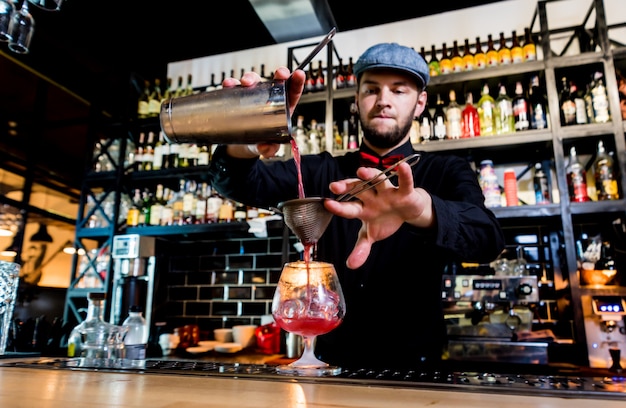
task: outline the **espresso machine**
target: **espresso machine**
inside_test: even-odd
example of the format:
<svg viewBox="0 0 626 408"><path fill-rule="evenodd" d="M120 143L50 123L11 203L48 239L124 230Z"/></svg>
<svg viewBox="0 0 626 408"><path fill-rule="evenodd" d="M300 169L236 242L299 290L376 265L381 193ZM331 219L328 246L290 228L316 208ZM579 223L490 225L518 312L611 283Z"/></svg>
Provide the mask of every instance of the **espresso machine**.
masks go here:
<svg viewBox="0 0 626 408"><path fill-rule="evenodd" d="M610 295L602 296L594 296L586 295L581 297L582 302L589 363L590 367L601 368L607 368L611 371L620 372L626 368L626 297Z"/></svg>
<svg viewBox="0 0 626 408"><path fill-rule="evenodd" d="M148 327L151 327L152 304L153 300L155 280L155 238L133 234L114 236L111 254L113 261L113 274L110 322L117 325L121 325L128 315L129 308L135 304L141 307Z"/></svg>
<svg viewBox="0 0 626 408"><path fill-rule="evenodd" d="M540 302L537 276L527 275L443 275L442 284L442 298L448 336L448 358L459 360L492 361L531 364L546 364L548 343L531 336L533 317L532 305Z"/></svg>

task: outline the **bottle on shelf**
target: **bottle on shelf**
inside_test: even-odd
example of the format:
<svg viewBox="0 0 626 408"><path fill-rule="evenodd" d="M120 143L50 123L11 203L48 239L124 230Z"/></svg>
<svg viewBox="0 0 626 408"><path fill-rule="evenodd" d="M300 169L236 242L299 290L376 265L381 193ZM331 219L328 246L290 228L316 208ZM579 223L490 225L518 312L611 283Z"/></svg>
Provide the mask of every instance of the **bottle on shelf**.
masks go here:
<svg viewBox="0 0 626 408"><path fill-rule="evenodd" d="M164 90L163 91L163 96L162 100L169 100L174 94L174 90L172 87L172 79L171 77L167 77L166 82L166 86Z"/></svg>
<svg viewBox="0 0 626 408"><path fill-rule="evenodd" d="M338 64L336 69L335 78L335 88L338 89L342 89L346 87L346 71L343 62L342 58L338 58Z"/></svg>
<svg viewBox="0 0 626 408"><path fill-rule="evenodd" d="M539 162L535 164L533 179L533 184L535 195L535 204L538 205L550 204L552 200L551 199L551 193L548 178L546 174L543 169L542 163Z"/></svg>
<svg viewBox="0 0 626 408"><path fill-rule="evenodd" d="M126 358L132 360L145 360L149 333L146 320L143 316L141 307L137 305L132 305L129 309L129 315L123 322L121 326L127 328L127 332L124 338L124 342L126 351Z"/></svg>
<svg viewBox="0 0 626 408"><path fill-rule="evenodd" d="M493 38L491 34L488 34L488 38L486 55L486 59L487 67L495 67L499 65L499 59L498 52L495 48Z"/></svg>
<svg viewBox="0 0 626 408"><path fill-rule="evenodd" d="M537 58L536 43L535 45L529 26L524 29L525 32L524 37L524 41L522 46L523 54L524 61L535 61Z"/></svg>
<svg viewBox="0 0 626 408"><path fill-rule="evenodd" d="M463 62L463 71L471 71L475 69L476 62L475 61L475 55L471 50L468 37L464 41L464 46L462 58Z"/></svg>
<svg viewBox="0 0 626 408"><path fill-rule="evenodd" d="M568 79L565 76L561 78L561 89L559 93L560 117L562 127L563 126L568 126L576 124L576 105L572 97L570 86Z"/></svg>
<svg viewBox="0 0 626 408"><path fill-rule="evenodd" d="M545 91L539 80L539 75L533 75L531 79L528 101L530 116L530 129L548 129L548 104Z"/></svg>
<svg viewBox="0 0 626 408"><path fill-rule="evenodd" d="M444 102L439 92L436 97L436 101L435 110L433 115L434 135L436 140L443 140L447 138L447 120L446 115L444 109Z"/></svg>
<svg viewBox="0 0 626 408"><path fill-rule="evenodd" d="M435 139L434 132L434 128L433 119L431 115L428 103L426 103L425 107L418 119L420 125L419 128L419 132L420 138L422 142L426 142L431 141Z"/></svg>
<svg viewBox="0 0 626 408"><path fill-rule="evenodd" d="M615 173L614 162L613 158L607 153L604 144L602 140L600 140L597 145L596 157L593 164L595 183L596 191L598 200L615 200L619 199L618 185Z"/></svg>
<svg viewBox="0 0 626 408"><path fill-rule="evenodd" d="M463 72L464 68L464 61L459 51L459 48L457 40L453 40L453 48L451 54L450 59L452 66L452 72L456 73L461 72Z"/></svg>
<svg viewBox="0 0 626 408"><path fill-rule="evenodd" d="M199 186L196 191L196 196L194 200L195 205L194 212L194 219L196 224L203 224L207 223L207 202L209 191L209 186L207 182L202 182Z"/></svg>
<svg viewBox="0 0 626 408"><path fill-rule="evenodd" d="M161 104L163 97L161 88L160 79L155 77L152 89L149 99L148 114L149 117L158 117L160 113Z"/></svg>
<svg viewBox="0 0 626 408"><path fill-rule="evenodd" d="M301 155L305 155L310 154L311 149L310 148L309 139L306 128L304 126L304 116L300 115L297 118L296 125L294 130L293 139L295 140L298 150Z"/></svg>
<svg viewBox="0 0 626 408"><path fill-rule="evenodd" d="M186 85L184 90L184 94L185 96L194 94L195 92L193 86L193 78L192 74L188 74L187 76L187 80Z"/></svg>
<svg viewBox="0 0 626 408"><path fill-rule="evenodd" d="M322 152L322 142L323 138L322 138L318 129L318 124L316 119L311 119L308 130L306 131L311 154L316 154Z"/></svg>
<svg viewBox="0 0 626 408"><path fill-rule="evenodd" d="M315 75L313 65L313 63L309 63L309 68L306 72L306 76L304 90L305 93L310 93L315 92Z"/></svg>
<svg viewBox="0 0 626 408"><path fill-rule="evenodd" d="M139 226L142 201L141 198L141 189L134 189L134 194L131 200L131 204L128 210L127 215L126 225L130 227L135 227Z"/></svg>
<svg viewBox="0 0 626 408"><path fill-rule="evenodd" d="M522 84L520 81L516 81L515 94L512 100L514 119L515 132L524 131L530 129L530 117L529 104L524 92Z"/></svg>
<svg viewBox="0 0 626 408"><path fill-rule="evenodd" d="M143 170L143 157L145 146L146 141L145 137L145 132L140 132L138 142L135 147L134 162L133 170L138 171Z"/></svg>
<svg viewBox="0 0 626 408"><path fill-rule="evenodd" d="M461 138L469 138L476 137L481 135L480 130L480 122L477 108L474 105L473 99L473 95L471 92L467 92L466 96L465 105L462 111L462 131Z"/></svg>
<svg viewBox="0 0 626 408"><path fill-rule="evenodd" d="M141 119L150 117L149 103L151 94L150 83L148 80L145 80L143 89L139 97L138 102L137 113L137 117Z"/></svg>
<svg viewBox="0 0 626 408"><path fill-rule="evenodd" d="M428 61L429 71L431 77L437 76L441 74L440 66L440 62L437 56L437 52L434 44L431 45L430 57Z"/></svg>
<svg viewBox="0 0 626 408"><path fill-rule="evenodd" d="M512 99L508 96L505 84L500 84L498 97L496 98L495 105L495 121L496 133L497 135L515 133L515 119L513 109Z"/></svg>
<svg viewBox="0 0 626 408"><path fill-rule="evenodd" d="M319 60L315 78L315 91L318 92L324 91L326 88L326 84L324 71L323 67L322 60Z"/></svg>
<svg viewBox="0 0 626 408"><path fill-rule="evenodd" d="M209 147L207 144L203 144L199 146L198 147L198 154L197 165L200 166L206 166L210 164L210 158L211 156Z"/></svg>
<svg viewBox="0 0 626 408"><path fill-rule="evenodd" d="M607 91L604 82L603 73L599 71L595 71L593 85L591 88L591 96L594 119L594 123L605 123L611 120L609 108Z"/></svg>
<svg viewBox="0 0 626 408"><path fill-rule="evenodd" d="M163 166L163 153L165 142L164 137L164 133L160 130L158 137L153 147L153 153L152 170L160 170Z"/></svg>
<svg viewBox="0 0 626 408"><path fill-rule="evenodd" d="M483 161L480 163L479 182L485 199L484 203L487 208L501 207L501 191L497 176L494 169L493 161L488 159Z"/></svg>
<svg viewBox="0 0 626 408"><path fill-rule="evenodd" d="M183 82L183 77L181 76L179 76L177 80L177 86L174 92L174 97L180 97L185 95L185 90Z"/></svg>
<svg viewBox="0 0 626 408"><path fill-rule="evenodd" d="M211 73L209 85L205 88L205 92L211 92L216 90L217 89L217 85L215 77L215 73Z"/></svg>
<svg viewBox="0 0 626 408"><path fill-rule="evenodd" d="M569 162L566 168L566 172L569 195L571 202L585 202L590 201L587 189L587 177L585 168L579 160L575 146L570 147Z"/></svg>
<svg viewBox="0 0 626 408"><path fill-rule="evenodd" d="M456 93L454 89L449 90L449 102L446 109L447 125L447 134L448 138L453 139L459 139L462 135L462 110L460 106L456 100Z"/></svg>
<svg viewBox="0 0 626 408"><path fill-rule="evenodd" d="M149 226L157 226L161 225L163 215L164 199L164 185L159 183L156 188L154 196L150 209Z"/></svg>
<svg viewBox="0 0 626 408"><path fill-rule="evenodd" d="M149 131L147 140L144 148L142 160L142 170L149 171L153 170L154 152L154 147L155 143L154 136L154 131Z"/></svg>
<svg viewBox="0 0 626 408"><path fill-rule="evenodd" d="M579 90L575 82L570 81L570 91L571 99L573 99L576 109L576 124L587 124L588 122L586 103L584 99L584 96L581 90Z"/></svg>
<svg viewBox="0 0 626 408"><path fill-rule="evenodd" d="M474 55L474 65L475 69L482 69L486 68L487 64L487 57L482 48L482 46L481 41L479 36L477 36L476 39Z"/></svg>
<svg viewBox="0 0 626 408"><path fill-rule="evenodd" d="M496 122L495 101L489 92L489 86L486 82L483 86L480 98L477 105L478 115L480 126L480 135L485 136L496 135Z"/></svg>
<svg viewBox="0 0 626 408"><path fill-rule="evenodd" d="M357 84L357 79L355 74L354 73L354 67L353 58L349 57L347 70L346 77L346 87L355 87Z"/></svg>
<svg viewBox="0 0 626 408"><path fill-rule="evenodd" d="M198 185L195 180L185 180L184 191L182 201L182 217L184 225L192 225L196 223L195 216L197 193L196 193Z"/></svg>
<svg viewBox="0 0 626 408"><path fill-rule="evenodd" d="M512 42L510 50L511 60L513 64L524 62L524 54L523 49L519 41L516 30L512 30Z"/></svg>
<svg viewBox="0 0 626 408"><path fill-rule="evenodd" d="M442 45L442 52L441 57L439 61L440 73L443 74L449 74L453 72L453 68L451 58L448 52L447 45L445 42Z"/></svg>
<svg viewBox="0 0 626 408"><path fill-rule="evenodd" d="M497 51L498 53L498 65L509 65L512 63L511 52L511 48L507 45L505 35L504 37L504 32L500 32L499 37L499 47Z"/></svg>

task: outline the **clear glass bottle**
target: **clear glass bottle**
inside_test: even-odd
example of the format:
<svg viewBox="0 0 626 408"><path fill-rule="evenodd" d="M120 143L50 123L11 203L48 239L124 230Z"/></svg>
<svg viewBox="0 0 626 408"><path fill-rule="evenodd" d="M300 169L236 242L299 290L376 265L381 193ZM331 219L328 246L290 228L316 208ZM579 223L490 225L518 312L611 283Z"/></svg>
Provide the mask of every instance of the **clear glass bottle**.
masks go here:
<svg viewBox="0 0 626 408"><path fill-rule="evenodd" d="M480 135L484 136L495 135L496 133L496 122L495 101L489 92L489 84L484 83L480 98L477 105L480 127Z"/></svg>
<svg viewBox="0 0 626 408"><path fill-rule="evenodd" d="M142 310L140 306L136 305L132 305L129 310L129 314L122 324L127 330L126 334L124 338L124 342L126 353L126 358L133 360L141 360L145 359L149 332L146 321L142 314Z"/></svg>
<svg viewBox="0 0 626 408"><path fill-rule="evenodd" d="M591 97L595 123L605 123L611 120L609 108L607 91L604 84L603 73L598 71L594 75L594 84L591 89Z"/></svg>
<svg viewBox="0 0 626 408"><path fill-rule="evenodd" d="M515 131L522 131L530 129L530 116L529 105L528 100L524 94L524 91L521 82L517 81L515 89L515 95L512 101L514 118Z"/></svg>
<svg viewBox="0 0 626 408"><path fill-rule="evenodd" d="M435 110L433 115L434 135L436 140L443 140L447 138L447 120L446 115L444 109L444 104L443 100L439 94L437 94Z"/></svg>
<svg viewBox="0 0 626 408"><path fill-rule="evenodd" d="M447 132L448 138L453 139L459 139L462 134L462 111L460 106L456 100L456 93L453 89L449 91L449 102L446 111L446 115L448 122Z"/></svg>
<svg viewBox="0 0 626 408"><path fill-rule="evenodd" d="M474 105L473 99L473 95L470 91L466 95L465 105L462 111L462 133L461 138L469 138L476 137L481 135L480 122L477 108Z"/></svg>
<svg viewBox="0 0 626 408"><path fill-rule="evenodd" d="M507 95L506 85L500 84L499 93L495 103L496 110L495 117L496 135L515 133L515 118L513 112L512 98Z"/></svg>
<svg viewBox="0 0 626 408"><path fill-rule="evenodd" d="M90 292L88 296L88 305L87 314L85 320L73 328L68 338L68 348L67 353L68 357L80 357L96 359L103 358L108 358L110 355L110 338L119 332L119 327L106 322L104 319L104 306L106 298L106 294L102 292Z"/></svg>

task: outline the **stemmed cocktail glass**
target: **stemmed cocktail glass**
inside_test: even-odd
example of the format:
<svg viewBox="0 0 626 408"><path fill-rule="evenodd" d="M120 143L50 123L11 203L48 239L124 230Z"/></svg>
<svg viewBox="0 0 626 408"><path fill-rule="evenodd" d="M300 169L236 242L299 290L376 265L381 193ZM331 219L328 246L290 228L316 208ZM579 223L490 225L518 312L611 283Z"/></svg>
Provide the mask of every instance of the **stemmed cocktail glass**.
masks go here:
<svg viewBox="0 0 626 408"><path fill-rule="evenodd" d="M285 331L302 336L304 344L304 351L299 359L289 364L278 366L276 371L280 374L286 374L308 376L327 376L341 374L341 367L332 366L318 359L314 354L315 340L317 336L330 332L342 322L346 309L343 293L335 270L332 264L318 261L298 261L285 264L282 271L272 303L272 314L277 324Z"/></svg>

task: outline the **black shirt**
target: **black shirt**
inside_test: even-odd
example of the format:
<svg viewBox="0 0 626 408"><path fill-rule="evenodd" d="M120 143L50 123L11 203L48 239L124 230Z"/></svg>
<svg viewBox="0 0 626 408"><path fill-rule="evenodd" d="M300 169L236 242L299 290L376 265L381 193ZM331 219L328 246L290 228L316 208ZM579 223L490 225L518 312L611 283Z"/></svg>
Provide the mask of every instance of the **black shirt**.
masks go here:
<svg viewBox="0 0 626 408"><path fill-rule="evenodd" d="M362 221L350 220L335 216L317 245L316 260L330 262L335 266L346 301L346 315L341 325L330 333L317 337L316 354L325 362L351 368L414 368L440 358L445 344L445 326L441 304L441 276L445 266L451 262L488 262L494 260L504 248L504 239L496 218L484 205L484 198L475 173L463 158L419 151L422 157L412 169L415 185L424 188L432 197L436 223L434 229L424 230L405 224L394 235L373 245L370 256L363 266L355 270L348 269L344 263L354 246ZM276 207L280 202L298 197L297 171L293 160L234 159L225 154L225 146L220 146L215 151L210 171L214 188L226 197L260 208ZM335 157L324 151L320 154L303 156L301 162L303 184L306 196L333 197L328 187L332 181L355 177L360 160L358 151ZM415 152L408 142L389 153L407 156Z"/></svg>

